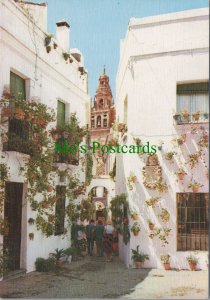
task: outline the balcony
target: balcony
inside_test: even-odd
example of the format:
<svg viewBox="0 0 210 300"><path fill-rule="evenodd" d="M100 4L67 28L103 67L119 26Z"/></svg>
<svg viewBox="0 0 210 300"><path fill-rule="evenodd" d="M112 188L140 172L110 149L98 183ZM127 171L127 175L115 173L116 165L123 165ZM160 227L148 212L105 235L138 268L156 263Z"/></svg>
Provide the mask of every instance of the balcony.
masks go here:
<svg viewBox="0 0 210 300"><path fill-rule="evenodd" d="M176 125L191 124L201 123L205 123L209 122L209 114L207 113L195 113L191 114L185 114L187 115L179 114L175 114L173 117L174 120Z"/></svg>
<svg viewBox="0 0 210 300"><path fill-rule="evenodd" d="M59 145L59 147L55 147L54 158L54 163L64 163L74 165L79 165L79 151L78 151L75 153L70 153L70 151L68 151L68 145L66 141L66 137L65 134L61 134L56 140L57 145Z"/></svg>

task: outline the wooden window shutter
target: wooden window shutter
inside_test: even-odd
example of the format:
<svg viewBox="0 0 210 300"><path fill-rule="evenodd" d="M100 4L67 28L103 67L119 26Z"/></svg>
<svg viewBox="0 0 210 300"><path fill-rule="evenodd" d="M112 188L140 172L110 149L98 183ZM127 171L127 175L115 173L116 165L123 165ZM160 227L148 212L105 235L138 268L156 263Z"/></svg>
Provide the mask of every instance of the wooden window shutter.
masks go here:
<svg viewBox="0 0 210 300"><path fill-rule="evenodd" d="M63 102L59 101L57 103L57 126L61 126L65 125L65 104Z"/></svg>
<svg viewBox="0 0 210 300"><path fill-rule="evenodd" d="M19 76L15 74L12 72L10 72L10 91L13 96L17 99L17 98L26 99L26 95L25 80Z"/></svg>

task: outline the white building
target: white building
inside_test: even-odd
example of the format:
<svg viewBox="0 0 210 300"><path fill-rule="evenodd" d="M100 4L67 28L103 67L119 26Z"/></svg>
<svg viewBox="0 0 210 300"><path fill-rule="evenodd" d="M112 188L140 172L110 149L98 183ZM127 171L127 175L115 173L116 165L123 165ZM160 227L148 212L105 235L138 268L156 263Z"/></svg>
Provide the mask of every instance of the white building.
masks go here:
<svg viewBox="0 0 210 300"><path fill-rule="evenodd" d="M70 52L70 26L65 20L59 21L56 25L56 37L51 37L47 31L47 4L44 3L40 4L28 2L22 3L11 0L0 0L0 94L6 94L10 88L14 94L20 92L24 95L27 101L37 101L45 104L56 111L59 115L57 120L51 127L56 125L60 120L68 121L71 113L76 113L81 126L86 126L89 122L89 112L90 98L87 92L87 72L84 68L84 57L78 49L74 49ZM7 213L6 217L11 221L13 220L13 227L19 228L17 232L13 232L14 237L9 234L11 255L15 255L15 261L11 270L23 269L28 272L35 269L34 263L37 257L42 257L47 258L50 252L53 252L55 248L65 248L70 246L70 233L54 235L46 238L41 231L37 230L35 225L28 224L28 220L35 217L35 213L25 199L26 191L28 186L24 175L19 173L20 167L24 168L24 163L28 160L28 155L15 151L5 151L1 145L1 156L3 153L4 158L1 157L1 164L5 163L10 168L9 172L8 185L15 189L16 205L12 204L10 210L17 213L13 216ZM82 181L85 178L81 170L81 165L75 166L63 163L59 165L61 169L67 167L78 172ZM29 234L34 232L34 239L30 241ZM0 244L3 245L4 238L0 235ZM55 181L58 186L59 184L58 177Z"/></svg>
<svg viewBox="0 0 210 300"><path fill-rule="evenodd" d="M186 257L191 254L196 255L199 259L199 268L206 269L208 242L208 169L207 155L208 147L208 83L209 77L208 62L209 48L208 31L209 17L207 8L186 11L138 19L131 18L125 38L121 41L119 66L116 81L116 116L120 122L127 123L128 133L122 137L120 144L135 145L134 138L139 138L142 144L156 145L158 161L149 161L147 154L117 154L116 194L127 192L130 210L138 212L141 231L137 237L131 232L130 242L126 245L120 240L120 255L128 267L132 265L131 250L140 244L140 250L149 255L150 260L145 262L145 267L163 268L160 258L161 255L170 254L170 263L172 268L185 269L189 268ZM137 176L137 182L129 189L127 178L131 175ZM196 181L202 186L193 194L189 184ZM166 183L168 188L166 192L158 191L157 182ZM178 179L177 171L182 167L186 173L183 179ZM147 222L148 218L152 220L156 229L151 232ZM160 197L153 206L151 206L153 196ZM184 109L189 111L189 117L183 114ZM135 221L130 217L130 229ZM163 228L167 228L171 230L164 233ZM169 242L164 245L164 238ZM200 114L196 115L199 110Z"/></svg>

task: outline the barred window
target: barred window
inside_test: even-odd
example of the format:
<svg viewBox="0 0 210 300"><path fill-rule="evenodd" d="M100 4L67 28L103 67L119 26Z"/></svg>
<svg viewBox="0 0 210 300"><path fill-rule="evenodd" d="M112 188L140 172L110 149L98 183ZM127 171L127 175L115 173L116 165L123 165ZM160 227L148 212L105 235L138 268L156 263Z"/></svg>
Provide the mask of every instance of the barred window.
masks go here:
<svg viewBox="0 0 210 300"><path fill-rule="evenodd" d="M177 230L178 237L177 246L177 250L182 251L195 250L208 251L208 228L209 224L208 209L209 193L177 193L177 221L178 219Z"/></svg>

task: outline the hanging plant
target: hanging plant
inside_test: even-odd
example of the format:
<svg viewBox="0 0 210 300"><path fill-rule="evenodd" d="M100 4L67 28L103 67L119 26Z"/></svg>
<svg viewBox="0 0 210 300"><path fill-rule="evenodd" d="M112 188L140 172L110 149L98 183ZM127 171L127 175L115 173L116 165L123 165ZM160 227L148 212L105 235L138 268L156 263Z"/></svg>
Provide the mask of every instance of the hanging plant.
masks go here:
<svg viewBox="0 0 210 300"><path fill-rule="evenodd" d="M156 196L152 197L149 199L145 201L146 205L148 206L152 206L154 208L157 203L159 202L160 198L159 196Z"/></svg>
<svg viewBox="0 0 210 300"><path fill-rule="evenodd" d="M65 61L67 61L69 59L70 55L69 53L65 52L64 51L63 56Z"/></svg>
<svg viewBox="0 0 210 300"><path fill-rule="evenodd" d="M85 182L87 186L90 185L90 184L92 180L93 176L92 172L93 164L92 154L88 151L87 152L85 156Z"/></svg>
<svg viewBox="0 0 210 300"><path fill-rule="evenodd" d="M165 223L169 222L170 218L170 214L167 209L163 208L162 207L161 214L160 212L159 216L164 223Z"/></svg>
<svg viewBox="0 0 210 300"><path fill-rule="evenodd" d="M162 245L164 248L166 244L169 244L168 239L169 235L171 231L171 229L169 228L164 227L166 228L161 229L160 233L159 238L163 243Z"/></svg>
<svg viewBox="0 0 210 300"><path fill-rule="evenodd" d="M133 220L138 220L139 214L137 212L133 211L132 212L131 210L130 215Z"/></svg>
<svg viewBox="0 0 210 300"><path fill-rule="evenodd" d="M207 134L203 134L200 138L199 143L198 141L198 146L201 148L208 148L208 135Z"/></svg>
<svg viewBox="0 0 210 300"><path fill-rule="evenodd" d="M149 219L147 220L149 227L150 228L148 229L153 230L155 226L153 222Z"/></svg>
<svg viewBox="0 0 210 300"><path fill-rule="evenodd" d="M29 224L32 225L35 223L35 219L31 218L29 218L28 221Z"/></svg>
<svg viewBox="0 0 210 300"><path fill-rule="evenodd" d="M189 111L185 109L181 111L181 115L183 119L183 121L188 122L189 122L190 116Z"/></svg>
<svg viewBox="0 0 210 300"><path fill-rule="evenodd" d="M57 49L58 46L56 42L54 42L53 45L54 49Z"/></svg>
<svg viewBox="0 0 210 300"><path fill-rule="evenodd" d="M172 160L173 156L174 156L175 152L167 152L165 155L165 159L168 160Z"/></svg>
<svg viewBox="0 0 210 300"><path fill-rule="evenodd" d="M193 169L198 162L200 157L201 157L201 152L199 151L193 154L191 154L190 153L188 162L190 165L191 169Z"/></svg>
<svg viewBox="0 0 210 300"><path fill-rule="evenodd" d="M30 240L34 240L34 233L29 233L29 238Z"/></svg>
<svg viewBox="0 0 210 300"><path fill-rule="evenodd" d="M168 190L167 184L164 182L158 181L155 186L155 189L160 192L166 193Z"/></svg>
<svg viewBox="0 0 210 300"><path fill-rule="evenodd" d="M134 222L131 228L131 232L133 232L134 236L138 236L139 233L141 229L139 223L138 222Z"/></svg>
<svg viewBox="0 0 210 300"><path fill-rule="evenodd" d="M191 188L193 192L193 193L197 193L199 189L199 188L203 187L203 185L195 181L191 183L188 185L188 188Z"/></svg>
<svg viewBox="0 0 210 300"><path fill-rule="evenodd" d="M187 173L183 170L185 169L180 168L177 172L176 174L179 180L183 180L186 174Z"/></svg>
<svg viewBox="0 0 210 300"><path fill-rule="evenodd" d="M182 134L181 136L176 139L178 145L183 145L186 140L186 134Z"/></svg>

